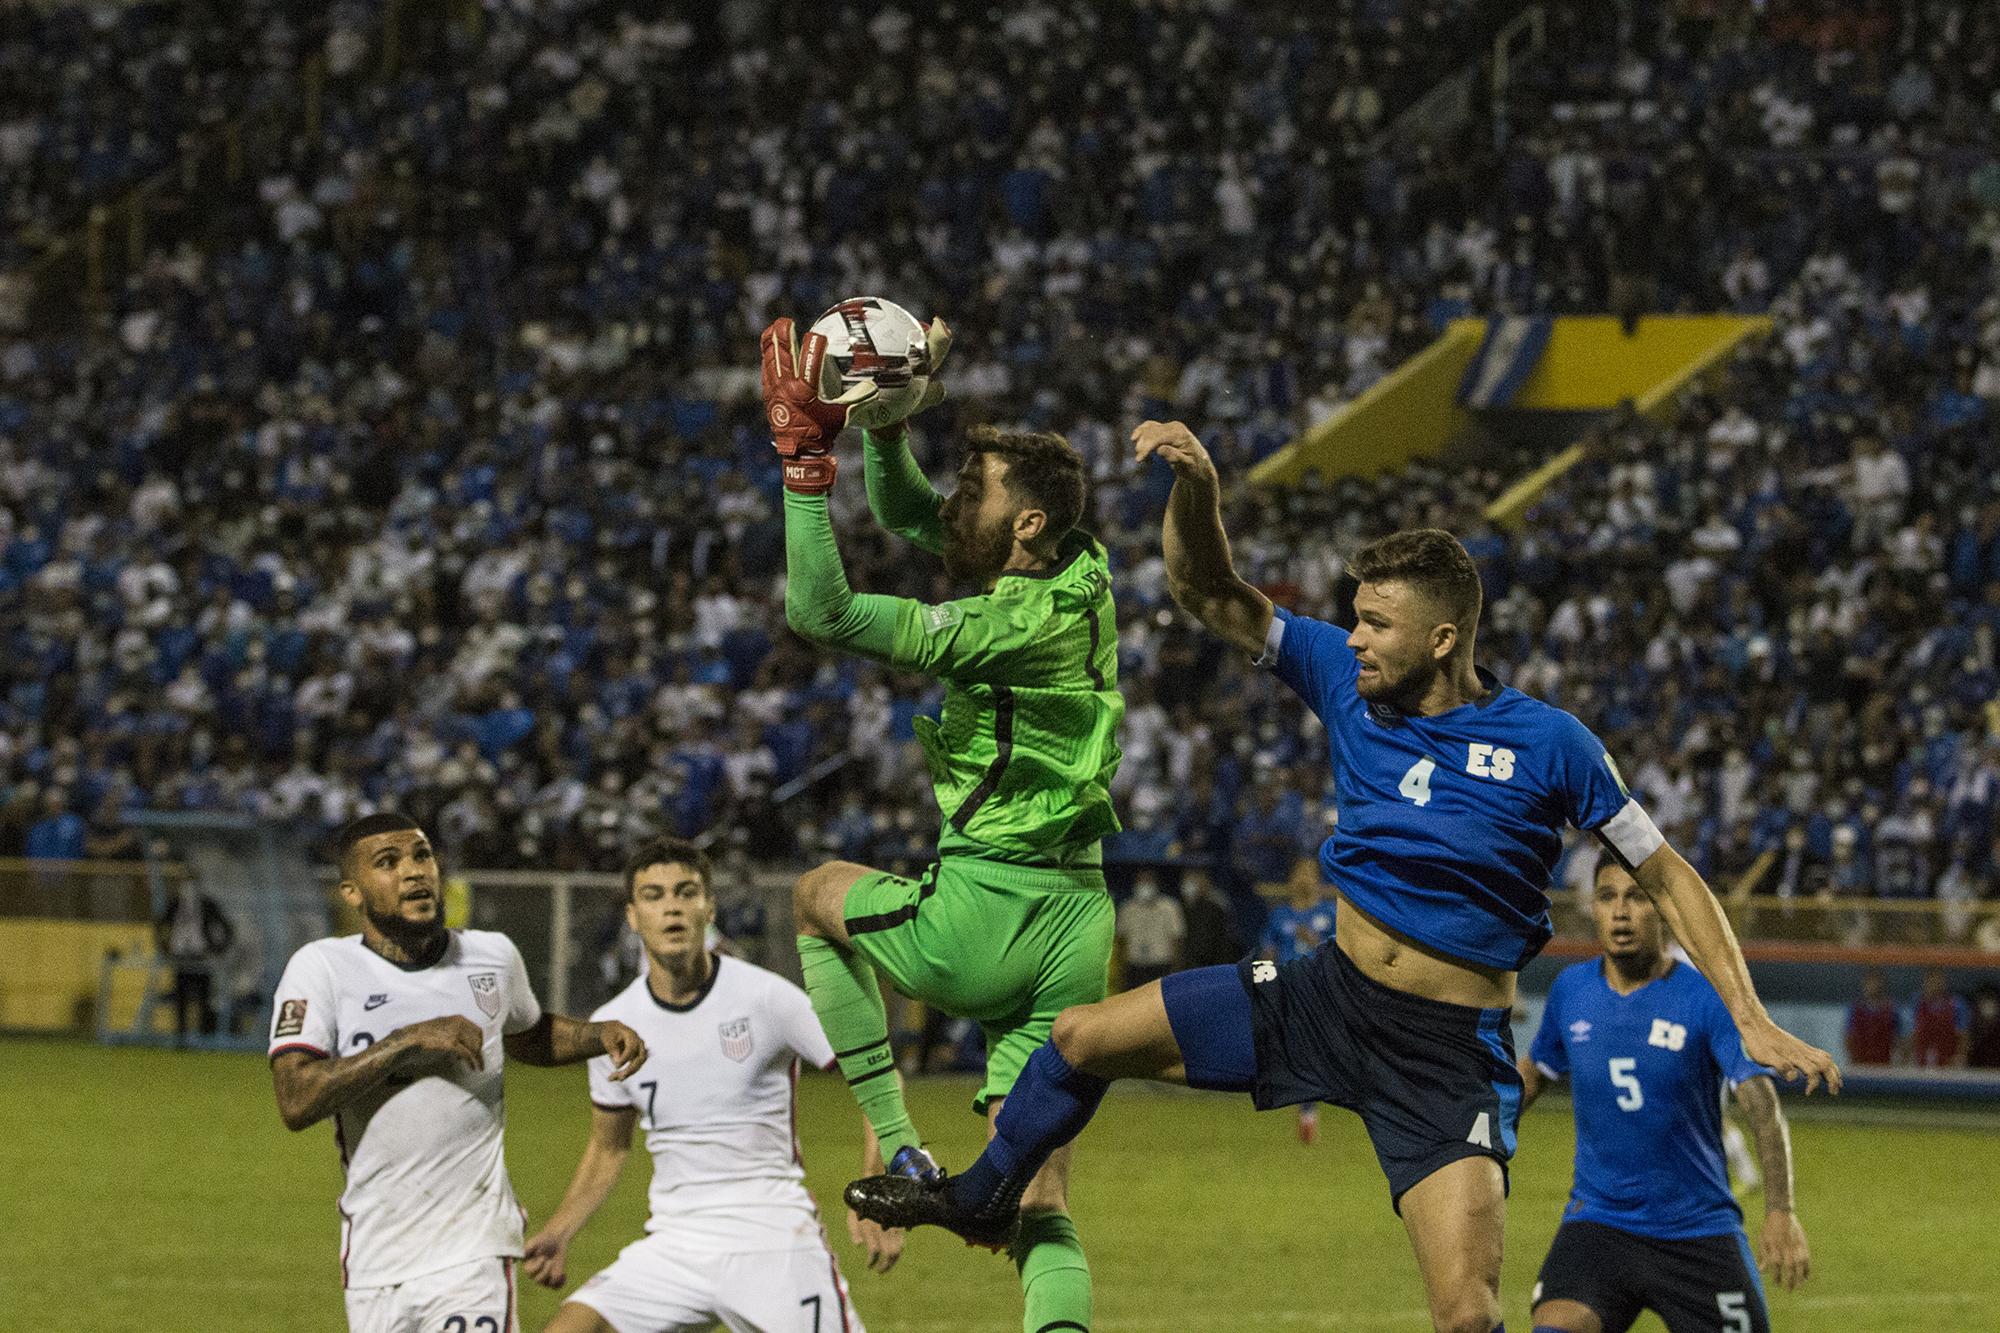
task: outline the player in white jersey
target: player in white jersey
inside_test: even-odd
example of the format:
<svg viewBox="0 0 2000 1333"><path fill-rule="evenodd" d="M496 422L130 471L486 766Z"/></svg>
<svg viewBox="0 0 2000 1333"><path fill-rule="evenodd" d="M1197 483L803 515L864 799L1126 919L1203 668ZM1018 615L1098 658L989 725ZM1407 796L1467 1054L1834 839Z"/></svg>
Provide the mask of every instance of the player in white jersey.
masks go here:
<svg viewBox="0 0 2000 1333"><path fill-rule="evenodd" d="M627 863L628 921L647 949L647 971L593 1016L627 1023L646 1040L649 1058L630 1080L617 1082L605 1060L590 1061L592 1132L563 1202L526 1248L526 1271L545 1286L563 1286L568 1245L616 1185L640 1126L654 1162L647 1233L571 1295L547 1327L548 1333L668 1333L717 1327L760 1333L862 1333L805 1181L795 1135L794 1095L799 1062L831 1069L835 1058L804 992L776 974L706 949L703 937L715 911L707 856L689 842L665 838L638 849ZM899 1256L903 1238L849 1214L850 1236L868 1250L870 1267L885 1273ZM864 1124L864 1168L881 1171L879 1148Z"/></svg>
<svg viewBox="0 0 2000 1333"><path fill-rule="evenodd" d="M357 819L340 834L341 893L363 916L362 934L311 942L292 956L274 999L270 1054L280 1115L295 1132L331 1115L347 1181L338 1206L342 1222L341 1268L349 1323L354 1333L510 1333L517 1328L513 1265L522 1252L523 1217L504 1166L502 1068L506 1057L537 1065L567 1064L607 1054L609 1080L624 1078L644 1061L644 1044L621 1022L587 1023L542 1011L516 946L501 933L445 928L438 865L427 838L411 820L386 812Z"/></svg>

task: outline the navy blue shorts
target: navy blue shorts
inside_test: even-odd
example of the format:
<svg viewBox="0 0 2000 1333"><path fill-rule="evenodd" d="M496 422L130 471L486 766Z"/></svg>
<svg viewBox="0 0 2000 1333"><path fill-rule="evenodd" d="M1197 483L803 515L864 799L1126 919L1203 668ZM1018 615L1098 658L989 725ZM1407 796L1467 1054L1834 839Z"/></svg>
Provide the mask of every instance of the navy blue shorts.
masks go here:
<svg viewBox="0 0 2000 1333"><path fill-rule="evenodd" d="M1359 1113L1390 1187L1393 1207L1409 1188L1452 1161L1471 1156L1490 1156L1505 1168L1515 1149L1522 1085L1515 1065L1508 1010L1471 1008L1410 995L1368 979L1331 941L1309 956L1281 965L1255 960L1176 974L1162 981L1163 999L1193 1087L1251 1092L1259 1110L1321 1100Z"/></svg>
<svg viewBox="0 0 2000 1333"><path fill-rule="evenodd" d="M1597 1313L1605 1333L1625 1333L1644 1310L1653 1310L1673 1333L1770 1333L1770 1321L1760 1278L1744 1232L1674 1240L1656 1239L1588 1220L1562 1223L1538 1276L1531 1303L1564 1300L1580 1303Z"/></svg>

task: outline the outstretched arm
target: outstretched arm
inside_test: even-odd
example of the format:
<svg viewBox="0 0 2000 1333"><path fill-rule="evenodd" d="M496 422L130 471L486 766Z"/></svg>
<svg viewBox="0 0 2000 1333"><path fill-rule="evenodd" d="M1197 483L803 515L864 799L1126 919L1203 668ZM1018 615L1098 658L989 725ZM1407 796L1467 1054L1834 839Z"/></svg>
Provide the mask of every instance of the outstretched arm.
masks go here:
<svg viewBox="0 0 2000 1333"><path fill-rule="evenodd" d="M1793 1163L1788 1128L1773 1081L1768 1077L1755 1077L1739 1085L1734 1094L1749 1123L1764 1179L1766 1219L1759 1237L1759 1257L1772 1274L1773 1280L1788 1290L1795 1288L1809 1276L1810 1256L1806 1236L1793 1208Z"/></svg>
<svg viewBox="0 0 2000 1333"><path fill-rule="evenodd" d="M909 599L855 594L848 581L824 497L788 492L785 497L787 568L785 607L788 624L803 637L819 645L846 649L888 662L895 653L899 604Z"/></svg>
<svg viewBox="0 0 2000 1333"><path fill-rule="evenodd" d="M1221 518L1219 477L1207 450L1183 423L1146 421L1133 432L1137 460L1142 461L1156 453L1171 465L1176 475L1163 526L1163 547L1170 592L1175 601L1208 629L1252 657L1262 656L1274 612L1270 600L1236 573Z"/></svg>
<svg viewBox="0 0 2000 1333"><path fill-rule="evenodd" d="M506 1056L526 1064L545 1067L576 1063L601 1055L610 1055L613 1065L612 1079L621 1080L637 1069L647 1059L644 1044L628 1025L612 1020L588 1024L563 1015L544 1013L532 1027L504 1038Z"/></svg>
<svg viewBox="0 0 2000 1333"><path fill-rule="evenodd" d="M855 652L901 669L942 677L980 679L987 668L1033 640L1040 626L1018 608L979 597L933 605L909 598L855 593L848 582L824 498L788 492L785 499L787 561L786 616L791 628L813 643Z"/></svg>
<svg viewBox="0 0 2000 1333"><path fill-rule="evenodd" d="M1831 1092L1839 1092L1842 1074L1832 1056L1781 1029L1770 1017L1756 993L1741 948L1724 913L1705 881L1670 845L1662 844L1637 866L1634 877L1658 908L1698 969L1714 987L1736 1023L1749 1057L1786 1078L1804 1077L1809 1094L1823 1079Z"/></svg>
<svg viewBox="0 0 2000 1333"><path fill-rule="evenodd" d="M864 476L871 512L882 527L931 552L942 553L944 534L939 512L944 501L921 469L910 450L907 422L863 433Z"/></svg>
<svg viewBox="0 0 2000 1333"><path fill-rule="evenodd" d="M639 1115L635 1107L608 1109L593 1105L590 1136L567 1191L554 1213L524 1247L524 1268L534 1281L554 1289L566 1282L566 1250L569 1243L614 1190L630 1152L632 1134Z"/></svg>

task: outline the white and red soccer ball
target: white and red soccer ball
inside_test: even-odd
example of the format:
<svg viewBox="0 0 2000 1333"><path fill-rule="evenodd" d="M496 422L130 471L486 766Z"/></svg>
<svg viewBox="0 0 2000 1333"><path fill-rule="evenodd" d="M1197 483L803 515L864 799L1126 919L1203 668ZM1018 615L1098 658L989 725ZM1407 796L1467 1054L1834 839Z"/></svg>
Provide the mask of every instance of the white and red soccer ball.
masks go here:
<svg viewBox="0 0 2000 1333"><path fill-rule="evenodd" d="M818 387L823 398L834 399L858 382L873 379L879 390L878 397L856 410L851 420L860 425L903 419L919 404L928 386L931 369L924 325L896 303L876 297L857 297L841 301L817 317L809 332L826 337L827 347Z"/></svg>

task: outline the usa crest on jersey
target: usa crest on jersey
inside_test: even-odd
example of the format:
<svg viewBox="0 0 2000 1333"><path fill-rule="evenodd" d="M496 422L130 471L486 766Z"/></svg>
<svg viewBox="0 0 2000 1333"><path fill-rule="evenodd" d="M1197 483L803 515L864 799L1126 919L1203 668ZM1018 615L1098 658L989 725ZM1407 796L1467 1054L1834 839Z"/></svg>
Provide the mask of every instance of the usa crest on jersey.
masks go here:
<svg viewBox="0 0 2000 1333"><path fill-rule="evenodd" d="M489 1017L496 1017L503 1006L496 972L471 974L467 979L479 1009Z"/></svg>
<svg viewBox="0 0 2000 1333"><path fill-rule="evenodd" d="M743 1017L727 1021L719 1025L722 1051L730 1060L741 1063L751 1055L753 1043L750 1018Z"/></svg>

